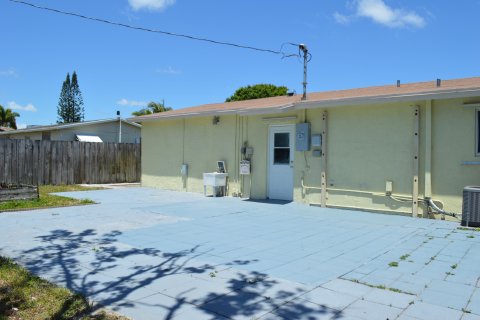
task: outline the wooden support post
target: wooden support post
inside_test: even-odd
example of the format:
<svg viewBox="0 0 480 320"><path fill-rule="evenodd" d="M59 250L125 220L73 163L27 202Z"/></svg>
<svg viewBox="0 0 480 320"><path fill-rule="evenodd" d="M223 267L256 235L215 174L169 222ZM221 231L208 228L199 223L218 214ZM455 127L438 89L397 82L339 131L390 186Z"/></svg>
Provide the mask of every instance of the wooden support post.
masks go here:
<svg viewBox="0 0 480 320"><path fill-rule="evenodd" d="M327 111L323 111L323 120L322 143L322 149L321 172L321 207L326 207L327 193L327 180L326 176L327 168L327 128L328 120L327 115L328 117Z"/></svg>
<svg viewBox="0 0 480 320"><path fill-rule="evenodd" d="M418 185L419 165L419 123L420 113L419 108L417 105L414 109L414 121L413 144L413 177L412 200L412 216L417 218L418 214L418 193L419 189Z"/></svg>

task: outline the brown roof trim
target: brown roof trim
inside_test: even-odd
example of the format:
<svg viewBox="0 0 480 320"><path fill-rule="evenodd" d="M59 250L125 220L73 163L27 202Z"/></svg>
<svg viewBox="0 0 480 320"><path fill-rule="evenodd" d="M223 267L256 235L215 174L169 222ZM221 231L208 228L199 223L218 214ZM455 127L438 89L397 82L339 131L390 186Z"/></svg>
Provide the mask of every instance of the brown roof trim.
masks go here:
<svg viewBox="0 0 480 320"><path fill-rule="evenodd" d="M441 85L437 87L437 81L420 82L403 84L399 87L395 85L376 86L363 88L320 92L315 92L308 94L306 102L301 100L301 95L275 97L242 101L224 103L208 104L180 109L138 117L130 118L129 121L142 122L180 118L228 114L238 114L242 115L279 113L291 110L321 107L327 107L394 102L417 101L429 99L442 99L462 97L480 96L480 77L440 81Z"/></svg>

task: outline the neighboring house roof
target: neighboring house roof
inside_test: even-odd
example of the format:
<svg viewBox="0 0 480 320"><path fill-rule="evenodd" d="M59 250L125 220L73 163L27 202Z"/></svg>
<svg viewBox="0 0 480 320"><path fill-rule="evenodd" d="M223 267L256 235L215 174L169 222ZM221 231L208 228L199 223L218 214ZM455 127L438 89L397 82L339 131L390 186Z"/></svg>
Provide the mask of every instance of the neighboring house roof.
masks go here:
<svg viewBox="0 0 480 320"><path fill-rule="evenodd" d="M422 82L397 85L389 85L343 90L307 93L307 100L302 101L299 94L291 96L280 96L268 98L222 103L208 104L130 118L129 120L137 122L144 122L165 119L228 114L260 114L277 113L295 109L304 109L318 107L327 107L345 105L367 104L380 103L388 101L416 101L428 99L449 98L480 96L480 77L448 80L442 80L440 86L437 86L437 81Z"/></svg>
<svg viewBox="0 0 480 320"><path fill-rule="evenodd" d="M34 126L16 130L13 132L7 132L10 134L38 132L49 131L60 130L68 128L77 127L88 126L97 124L101 124L113 122L117 122L120 121L116 118L112 119L96 120L71 123L60 124L41 126ZM122 119L122 123L130 125L141 128L140 124L125 120ZM0 135L7 133L5 132L0 132Z"/></svg>
<svg viewBox="0 0 480 320"><path fill-rule="evenodd" d="M7 127L0 126L0 132L10 131L14 131L15 129Z"/></svg>

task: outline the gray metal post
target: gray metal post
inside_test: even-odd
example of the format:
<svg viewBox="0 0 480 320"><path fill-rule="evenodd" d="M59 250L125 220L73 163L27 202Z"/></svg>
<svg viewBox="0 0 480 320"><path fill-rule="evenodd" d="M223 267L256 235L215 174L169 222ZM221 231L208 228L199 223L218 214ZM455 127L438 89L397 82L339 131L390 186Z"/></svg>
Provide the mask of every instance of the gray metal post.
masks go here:
<svg viewBox="0 0 480 320"><path fill-rule="evenodd" d="M306 100L307 98L307 74L308 54L308 49L305 44L300 44L299 47L299 49L303 52L304 64L303 86L303 93L302 100Z"/></svg>

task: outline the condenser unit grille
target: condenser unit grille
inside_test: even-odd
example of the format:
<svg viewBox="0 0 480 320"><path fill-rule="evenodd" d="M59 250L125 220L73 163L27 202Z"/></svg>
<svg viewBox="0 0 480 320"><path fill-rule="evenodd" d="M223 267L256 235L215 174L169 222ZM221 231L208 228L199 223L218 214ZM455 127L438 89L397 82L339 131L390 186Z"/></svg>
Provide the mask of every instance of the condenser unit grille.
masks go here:
<svg viewBox="0 0 480 320"><path fill-rule="evenodd" d="M462 221L462 225L465 226L480 227L480 187L473 186L469 186L464 188L463 193L463 200Z"/></svg>

